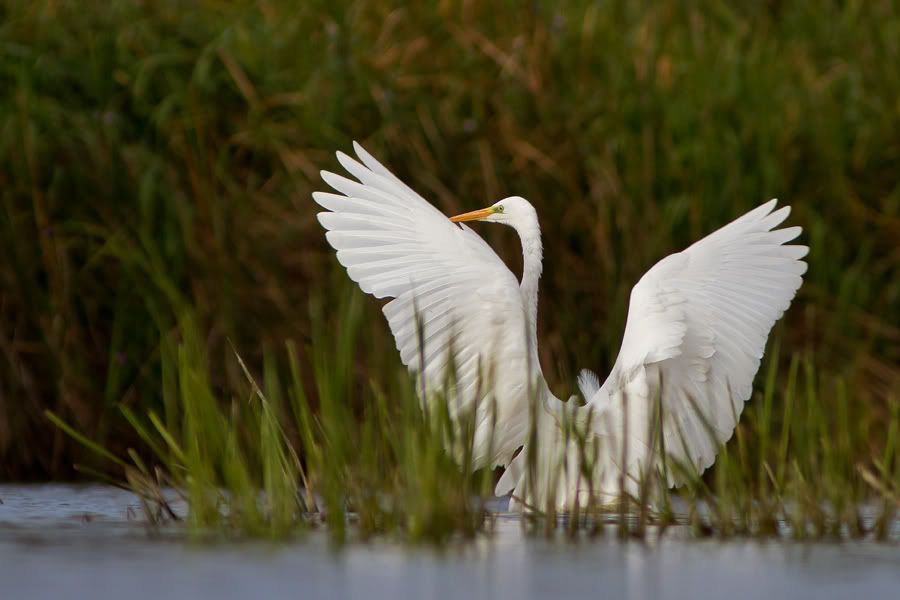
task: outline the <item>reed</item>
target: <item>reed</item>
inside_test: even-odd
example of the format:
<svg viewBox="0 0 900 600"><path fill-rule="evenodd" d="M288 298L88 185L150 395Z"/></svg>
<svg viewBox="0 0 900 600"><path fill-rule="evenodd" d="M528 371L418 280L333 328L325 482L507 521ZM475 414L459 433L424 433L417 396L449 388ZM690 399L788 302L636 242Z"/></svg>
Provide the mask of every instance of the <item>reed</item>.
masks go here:
<svg viewBox="0 0 900 600"><path fill-rule="evenodd" d="M242 383L219 398L210 382L210 365L195 318L187 312L161 343L164 410L141 415L122 405L123 414L152 454L148 460L131 448L120 458L50 414L59 427L106 459L108 476L122 480L143 500L149 521L160 525L176 515L166 502L168 488L188 502L187 531L198 537L294 537L313 527L325 527L335 543L381 536L439 544L490 533L497 514L489 510L496 473L472 465L473 422L467 414L451 420L447 402L452 392L452 376L443 390L434 390L425 411L419 400L420 389L401 367L374 372L367 386L357 387L352 376L353 354L363 327L363 296L351 288L335 311L335 326L317 329L312 345L302 349L290 342L283 351L265 351L260 377L253 374L236 351L228 358L244 375ZM562 423L578 460L545 463L538 458L548 447L536 427L530 432L526 451L531 484L526 492L542 499L528 508L520 522L530 534L576 539L598 535L613 527L623 539L658 536L674 525L686 526L697 535L845 540L850 539L896 540L900 489L897 404L894 400L886 428L867 420L878 416L853 414L844 382L821 380L809 358L794 356L785 377L778 378L779 346L775 344L764 369L762 387L748 404L734 438L721 448L715 465L701 476L689 466L666 460L662 471L646 472L636 495L624 490L613 504L593 497L558 508L554 491L560 477L579 477L590 490L597 456L590 430L569 420ZM305 365L312 368L317 404L301 373ZM675 490L665 489L666 469L686 484ZM661 435L649 438L660 440L659 456L667 456Z"/></svg>
<svg viewBox="0 0 900 600"><path fill-rule="evenodd" d="M567 397L578 368L611 365L621 337L630 287L655 262L773 195L792 205L811 251L806 284L776 333L776 349L738 431L713 472L690 486L698 527L740 531L772 528L768 515L789 516L797 536L848 526L861 498L876 498L883 516L896 508L897 399L900 395L900 192L896 177L900 156L900 45L900 11L896 2L751 4L717 0L611 3L477 3L448 1L414 6L359 0L331 2L112 2L101 12L74 0L5 0L0 9L0 480L78 477L72 466L107 473L110 463L45 418L45 412L128 465L130 481L177 486L197 504L198 527L239 520L252 533L300 528L312 499L286 501L297 490L319 489L335 532L349 493L356 504L380 507L360 531L402 530L429 538L436 518L457 532L478 530L479 511L458 513L451 496L437 497L442 474L468 492L482 492L489 475L452 471L412 408L416 403L376 304L348 290L323 239L309 194L322 186L317 170L333 167L333 151L358 140L449 215L516 193L535 203L547 238L539 333L542 368L557 396ZM393 478L392 487L439 504L388 510L378 494L362 498L364 484ZM483 234L516 271L519 250L511 234L494 229ZM359 325L332 336L348 313ZM385 479L362 465L389 465ZM374 440L372 454L357 453L362 440ZM261 490L278 505L250 501ZM724 527L739 512L744 524ZM431 475L412 480L413 467Z"/></svg>
<svg viewBox="0 0 900 600"><path fill-rule="evenodd" d="M305 347L313 337L310 300L330 307L341 300L330 279L334 263L315 218L309 192L322 187L317 170L333 167L333 153L357 139L449 215L516 193L535 203L547 238L539 335L544 372L559 396L567 397L578 368L610 365L619 344L630 287L653 263L773 195L792 205L812 250L807 280L781 331L785 374L792 354L809 355L822 381L844 380L851 409L886 418L900 385L900 256L895 249L900 230L898 75L900 16L896 2L754 5L723 1L543 4L443 2L414 7L359 0L316 2L115 2L100 12L73 0L8 0L0 5L0 396L0 479L71 477L71 463L92 460L42 417L48 408L120 452L137 441L117 407L123 401L138 412L161 411L159 332L177 326L176 293L193 311L214 364L209 381L219 396L244 375L226 360L231 339L253 366L290 339ZM516 270L519 252L513 235L495 230L482 232ZM378 353L392 347L384 327L366 329ZM357 352L353 386L368 384L367 359Z"/></svg>

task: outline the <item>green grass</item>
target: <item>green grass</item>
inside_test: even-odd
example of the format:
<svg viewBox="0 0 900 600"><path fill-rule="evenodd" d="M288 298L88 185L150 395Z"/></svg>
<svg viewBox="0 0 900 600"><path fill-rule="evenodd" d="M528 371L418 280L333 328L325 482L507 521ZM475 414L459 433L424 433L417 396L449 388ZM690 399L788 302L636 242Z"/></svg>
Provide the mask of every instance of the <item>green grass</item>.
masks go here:
<svg viewBox="0 0 900 600"><path fill-rule="evenodd" d="M242 489L243 511L253 515L251 491L284 484L283 498L299 483L279 481L278 471L312 477L316 449L336 436L355 450L363 436L382 436L378 407L413 404L376 302L348 292L315 218L309 192L322 187L317 169L334 167L333 153L355 138L449 215L517 193L535 203L546 236L538 336L544 372L557 396L568 397L578 368L610 366L620 341L630 286L656 261L774 195L795 207L790 223L804 225L810 268L800 295L776 331L778 352L722 464L707 484L747 490L729 495L715 487L721 514L762 510L750 497L794 508L827 499L846 508L865 494L896 498L896 430L900 377L900 189L896 180L900 158L900 11L894 1L752 4L719 1L542 4L442 2L411 7L378 2L114 2L104 11L87 10L80 1L8 0L0 4L0 457L0 480L74 477L73 463L102 471L108 465L45 418L47 409L119 458L136 449L131 474L156 482L155 464L185 484ZM356 302L361 318L342 350L332 346L341 305ZM517 272L519 248L513 234L493 229L481 232ZM366 478L362 465L320 487L332 503ZM303 442L304 422L344 423L361 429ZM275 527L261 508L246 529L280 531L289 511L283 504ZM228 340L258 377L269 403L254 395ZM328 452L349 461L355 453L337 441ZM421 487L406 474L395 485ZM176 446L188 464L172 463Z"/></svg>
<svg viewBox="0 0 900 600"><path fill-rule="evenodd" d="M451 455L470 456L472 428L454 429L446 410L437 410L429 416L422 411L412 383L404 371L395 371L395 383L371 381L365 390L358 389L349 374L352 364L348 361L361 325L360 294L354 294L337 310L341 318L338 326L315 334L314 352L289 343L282 353L286 360L279 361L275 352L265 352L261 381L257 381L236 352L230 360L244 372L244 384L232 390L229 398L216 398L210 381L210 365L195 321L189 313L182 314L177 335L169 335L162 343L163 411L139 414L123 405L123 414L153 454L147 462L130 448L125 458L116 457L50 413L49 418L77 441L103 457L112 468L112 480L118 477L143 500L149 522L159 525L175 517L165 490L169 487L188 502L187 531L199 537L292 537L312 526L326 525L334 542L348 539L348 522L353 522L352 535L356 539L385 534L398 535L411 541L442 542L459 535L470 537L483 531L489 518L484 506L473 498L487 499L493 486L493 472L473 470L470 458L457 463ZM300 372L301 358L312 362L318 403L314 410ZM363 414L353 413L357 393L365 398Z"/></svg>
<svg viewBox="0 0 900 600"><path fill-rule="evenodd" d="M245 380L225 397L216 397L210 379L211 364L192 314L182 313L177 334L168 334L161 343L164 411L139 414L123 405L122 413L152 453L147 460L131 449L118 458L49 413L58 427L107 460L106 478L118 479L142 498L149 522L162 525L176 517L168 504L166 488L172 488L188 502L187 532L201 539L257 537L294 538L313 528L325 527L334 543L385 535L413 542L443 543L491 533L495 517L487 509L496 476L491 470L474 468L470 456L473 430L464 414L460 428L454 428L439 391L426 413L419 403L414 383L401 368L388 368L360 388L350 376L352 351L363 327L362 294L355 291L333 310L338 318L333 326L316 330L311 346L265 352L260 378L255 377L236 352L227 360L242 369ZM773 347L764 370L763 385L746 409L733 441L721 449L714 467L701 477L688 466L670 462L666 466L687 483L676 491L663 489L661 473L648 473L637 497L624 493L611 505L592 498L559 514L552 492L521 519L522 527L533 535L580 537L600 535L611 526L623 537L662 536L671 525L685 526L697 536L896 541L900 491L900 403L893 401L880 439L872 439L875 415L865 413L853 420L844 381L823 381L808 358L792 358L785 377L778 377L778 345ZM583 461L597 460L585 442L591 434L568 424ZM535 474L532 485L554 485L565 466L552 463L549 480ZM312 366L317 406L300 373L302 364ZM535 431L531 432L528 447L549 450ZM529 473L538 468L537 453L529 455ZM822 410L823 402L838 409L834 414ZM581 471L590 489L591 470Z"/></svg>

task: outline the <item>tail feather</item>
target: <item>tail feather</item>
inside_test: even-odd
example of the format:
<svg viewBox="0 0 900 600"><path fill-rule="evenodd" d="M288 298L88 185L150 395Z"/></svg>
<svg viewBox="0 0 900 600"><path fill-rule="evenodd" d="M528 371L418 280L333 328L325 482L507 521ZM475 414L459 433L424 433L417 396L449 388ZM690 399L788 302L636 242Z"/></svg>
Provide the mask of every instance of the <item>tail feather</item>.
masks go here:
<svg viewBox="0 0 900 600"><path fill-rule="evenodd" d="M598 375L594 372L588 369L582 369L579 374L577 380L579 388L585 401L588 403L600 388L600 383Z"/></svg>

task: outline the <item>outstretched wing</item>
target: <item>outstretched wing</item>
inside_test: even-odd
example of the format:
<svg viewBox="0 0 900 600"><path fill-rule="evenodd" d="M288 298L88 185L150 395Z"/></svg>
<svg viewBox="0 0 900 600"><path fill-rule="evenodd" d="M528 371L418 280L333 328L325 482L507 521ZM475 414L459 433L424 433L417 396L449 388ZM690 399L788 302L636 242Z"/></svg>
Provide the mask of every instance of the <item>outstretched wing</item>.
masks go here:
<svg viewBox="0 0 900 600"><path fill-rule="evenodd" d="M659 456L659 432L654 436L651 423L660 416L656 399L660 401L664 451L678 463L701 472L713 463L719 446L732 436L745 402L749 399L770 330L787 309L800 286L807 266L801 259L809 252L806 246L786 244L801 234L801 227L776 228L790 215L789 206L774 211L777 200L771 200L680 252L666 257L647 272L633 289L620 353L607 380L588 400L596 416L594 426L598 434L613 441L611 453L617 466L627 465L626 473L634 479L652 456ZM670 473L670 484L678 483L676 474ZM631 438L621 445L623 431Z"/></svg>
<svg viewBox="0 0 900 600"><path fill-rule="evenodd" d="M595 375L586 370L578 379L588 406L577 408L573 403L559 404L540 416L537 430L541 435L535 484L529 484L521 452L497 486L498 495L515 488L514 496L540 505L552 493L558 506L565 507L590 493L602 500L618 496L624 481L628 493L636 494L641 476L659 467L663 450L677 468L668 470L670 486L679 483L678 466L702 472L714 462L719 446L731 437L752 387L771 328L788 307L802 281L808 247L786 244L800 234L801 227L774 229L790 215L788 206L772 212L777 202L773 199L678 253L666 257L649 270L633 288L623 342L613 369L601 387ZM560 428L560 416L570 410L574 421L588 422L597 456L591 490L583 489L586 482L580 479L576 447Z"/></svg>
<svg viewBox="0 0 900 600"><path fill-rule="evenodd" d="M322 178L340 194L316 192L312 198L327 211L317 214L328 240L351 279L375 298L393 298L383 308L403 363L424 380L427 400L434 391L447 392L451 413L458 416L464 410L476 409L474 456L477 463L505 464L526 436L528 411L523 387L527 381L528 365L524 306L516 278L493 251L472 229L454 223L380 164L357 143L353 145L360 162L340 152L337 160L358 182L323 170ZM450 369L456 372L450 389L446 389Z"/></svg>

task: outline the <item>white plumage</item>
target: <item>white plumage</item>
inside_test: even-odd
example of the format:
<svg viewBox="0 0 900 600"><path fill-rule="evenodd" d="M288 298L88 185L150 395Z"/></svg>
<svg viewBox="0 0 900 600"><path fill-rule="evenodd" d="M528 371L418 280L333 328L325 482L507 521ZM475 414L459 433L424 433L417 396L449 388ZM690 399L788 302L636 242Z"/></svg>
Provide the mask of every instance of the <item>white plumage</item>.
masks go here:
<svg viewBox="0 0 900 600"><path fill-rule="evenodd" d="M476 421L474 456L477 466L500 464L508 467L495 491L538 506L552 496L562 509L590 493L602 498L618 495L624 473L627 490L635 493L641 474L661 468L658 420L662 415L662 446L675 463L701 471L712 464L720 444L730 439L751 389L771 328L788 307L802 281L807 247L785 244L800 235L800 227L776 229L789 215L789 207L775 210L776 200L766 203L678 253L666 257L649 270L633 288L623 341L617 360L603 385L592 371L582 371L577 382L587 405L560 401L551 394L541 372L536 349L537 292L542 256L540 232L534 207L520 197L505 198L488 208L454 217L454 221L481 220L504 223L516 229L522 241L524 264L521 284L485 242L466 225L456 225L387 170L357 144L353 144L361 163L339 152L338 161L357 181L323 171L323 179L342 195L316 192L313 199L328 211L318 215L341 264L366 293L392 300L383 308L402 359L428 392L446 389L448 369L453 365L457 376L449 400L452 415L474 409ZM581 455L562 427L568 418L590 432L589 446L597 455L590 491L578 474ZM525 469L526 450L511 461L514 452L527 442L532 401L537 401L537 469ZM669 485L679 484L678 471L668 470Z"/></svg>
<svg viewBox="0 0 900 600"><path fill-rule="evenodd" d="M313 194L314 200L329 211L317 215L341 264L364 291L378 298L394 298L383 308L403 362L413 372L423 376L426 390L443 391L450 366L455 367L457 383L450 405L455 416L465 409L477 409L474 457L476 464L506 464L527 433L527 411L518 410L525 400L529 364L539 366L536 357L529 361L524 304L517 280L484 240L466 226L457 226L378 163L360 145L354 145L362 164L340 152L337 159L360 183L324 171L323 180L345 196L319 192ZM495 417L498 427L491 427Z"/></svg>

